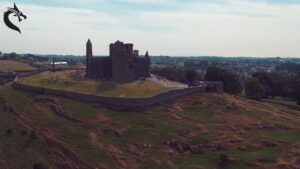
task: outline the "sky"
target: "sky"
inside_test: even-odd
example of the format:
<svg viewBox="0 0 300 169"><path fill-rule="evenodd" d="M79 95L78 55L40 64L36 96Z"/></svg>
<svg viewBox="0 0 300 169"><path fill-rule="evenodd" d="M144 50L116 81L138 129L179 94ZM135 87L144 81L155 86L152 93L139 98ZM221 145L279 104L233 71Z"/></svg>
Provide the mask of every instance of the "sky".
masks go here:
<svg viewBox="0 0 300 169"><path fill-rule="evenodd" d="M135 43L135 49L139 49L141 54L149 50L149 55L194 56L244 56L267 57L300 57L300 0L13 0L0 0L0 13L4 12L16 2L18 7L28 18L19 23L16 17L9 18L21 29L22 35L6 27L2 19L0 21L0 51L5 52L44 54L85 55L85 44L89 37L93 44L94 55L108 55L108 48L109 44L118 40L128 43Z"/></svg>

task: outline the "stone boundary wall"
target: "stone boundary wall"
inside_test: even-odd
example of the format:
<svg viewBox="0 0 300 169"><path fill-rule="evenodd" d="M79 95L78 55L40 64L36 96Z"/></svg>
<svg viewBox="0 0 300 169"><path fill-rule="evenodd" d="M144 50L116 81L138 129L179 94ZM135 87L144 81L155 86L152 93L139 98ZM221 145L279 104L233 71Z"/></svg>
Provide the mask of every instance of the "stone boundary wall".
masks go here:
<svg viewBox="0 0 300 169"><path fill-rule="evenodd" d="M16 89L18 89L22 90L39 94L42 94L58 96L74 99L86 102L94 103L98 103L108 105L120 106L125 107L142 107L154 105L154 104L163 102L171 100L175 98L197 92L206 92L207 90L207 86L205 85L197 87L192 87L183 89L179 89L166 92L155 95L155 96L143 98L130 98L114 97L110 97L94 95L79 93L47 88L37 87L24 84L23 84L16 81L11 85Z"/></svg>

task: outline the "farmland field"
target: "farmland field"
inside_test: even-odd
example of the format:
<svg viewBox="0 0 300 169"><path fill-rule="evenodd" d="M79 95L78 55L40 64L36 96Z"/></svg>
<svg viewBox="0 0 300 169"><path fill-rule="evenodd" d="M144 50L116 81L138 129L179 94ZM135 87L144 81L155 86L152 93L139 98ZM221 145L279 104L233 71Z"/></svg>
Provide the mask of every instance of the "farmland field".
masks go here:
<svg viewBox="0 0 300 169"><path fill-rule="evenodd" d="M29 65L29 64L24 63L16 61L8 60L0 60L0 71L4 71L10 69L14 70L15 71L32 71L37 70L37 68Z"/></svg>

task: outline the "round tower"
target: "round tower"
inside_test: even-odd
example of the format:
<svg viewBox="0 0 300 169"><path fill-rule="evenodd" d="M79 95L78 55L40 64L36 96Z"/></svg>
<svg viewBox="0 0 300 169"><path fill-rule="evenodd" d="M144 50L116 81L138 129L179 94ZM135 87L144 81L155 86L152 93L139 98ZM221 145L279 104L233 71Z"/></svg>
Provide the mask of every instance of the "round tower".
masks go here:
<svg viewBox="0 0 300 169"><path fill-rule="evenodd" d="M91 78L92 76L92 66L93 60L92 62L93 58L92 45L92 44L90 40L89 38L86 45L86 74L88 78Z"/></svg>

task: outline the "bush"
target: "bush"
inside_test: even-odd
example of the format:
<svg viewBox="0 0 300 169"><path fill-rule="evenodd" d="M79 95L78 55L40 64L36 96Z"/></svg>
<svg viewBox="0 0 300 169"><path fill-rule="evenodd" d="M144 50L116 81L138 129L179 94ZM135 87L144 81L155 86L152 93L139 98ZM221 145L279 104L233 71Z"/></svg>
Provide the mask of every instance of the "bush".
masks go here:
<svg viewBox="0 0 300 169"><path fill-rule="evenodd" d="M12 135L13 134L13 130L11 129L7 129L6 131L6 135Z"/></svg>
<svg viewBox="0 0 300 169"><path fill-rule="evenodd" d="M221 154L219 157L219 163L225 164L229 162L229 159L227 155L225 154Z"/></svg>
<svg viewBox="0 0 300 169"><path fill-rule="evenodd" d="M187 70L186 70L185 74L187 81L188 79L189 84L193 83L195 79L198 75L198 73L193 69L189 69Z"/></svg>
<svg viewBox="0 0 300 169"><path fill-rule="evenodd" d="M48 168L45 164L39 163L37 163L33 165L33 169L48 169Z"/></svg>
<svg viewBox="0 0 300 169"><path fill-rule="evenodd" d="M30 136L31 140L36 140L37 138L36 132L35 131L31 131Z"/></svg>
<svg viewBox="0 0 300 169"><path fill-rule="evenodd" d="M22 130L20 134L22 135L20 136L23 136L27 134L27 131L23 130Z"/></svg>

